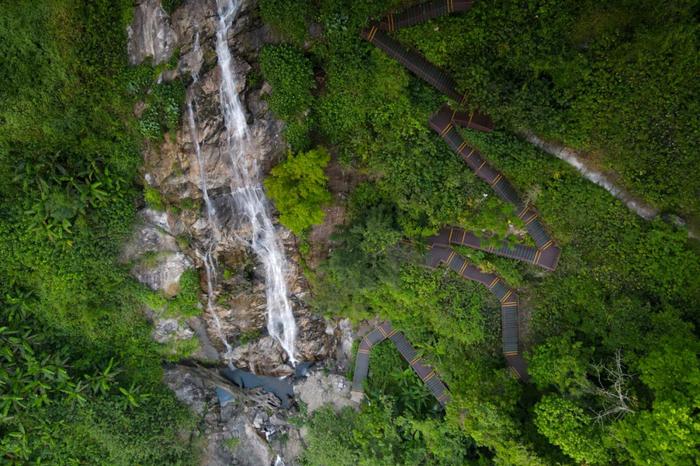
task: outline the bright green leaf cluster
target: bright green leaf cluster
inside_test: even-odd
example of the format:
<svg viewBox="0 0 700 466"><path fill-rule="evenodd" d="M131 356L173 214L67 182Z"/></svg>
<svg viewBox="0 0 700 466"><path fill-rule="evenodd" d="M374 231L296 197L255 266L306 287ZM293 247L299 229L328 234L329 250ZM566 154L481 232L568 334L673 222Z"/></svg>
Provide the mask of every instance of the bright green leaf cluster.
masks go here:
<svg viewBox="0 0 700 466"><path fill-rule="evenodd" d="M290 152L287 159L272 169L270 175L265 181L266 190L280 213L280 222L297 235L302 235L307 229L313 225L322 223L325 215L322 207L330 201L331 197L327 189L327 178L324 169L330 160L330 156L326 149L320 147L312 150L294 155Z"/></svg>

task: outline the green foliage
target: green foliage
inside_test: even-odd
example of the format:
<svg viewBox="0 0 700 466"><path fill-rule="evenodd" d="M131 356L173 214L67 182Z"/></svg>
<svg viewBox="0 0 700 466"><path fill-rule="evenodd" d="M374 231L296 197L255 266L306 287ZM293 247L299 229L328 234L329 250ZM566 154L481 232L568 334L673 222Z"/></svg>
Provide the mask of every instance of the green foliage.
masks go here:
<svg viewBox="0 0 700 466"><path fill-rule="evenodd" d="M176 339L169 342L159 349L165 360L171 362L178 362L191 356L200 349L199 339L195 336L188 339L181 339L183 340Z"/></svg>
<svg viewBox="0 0 700 466"><path fill-rule="evenodd" d="M6 312L0 320L0 352L3 356L0 375L0 413L2 421L0 428L0 453L7 464L48 463L53 464L69 464L81 462L107 461L111 464L155 464L161 462L185 462L191 460L191 449L176 438L178 429L192 428L188 412L159 384L157 360L142 359L140 370L148 370L154 377L145 386L129 382L129 373L112 358L99 363L95 353L89 353L90 365L86 366L75 356L95 349L91 345L72 352L62 335L47 333L44 324L27 312L35 300L30 295L6 297L1 305Z"/></svg>
<svg viewBox="0 0 700 466"><path fill-rule="evenodd" d="M185 90L183 82L178 80L173 82L157 84L146 101L146 108L139 121L139 129L142 135L147 139L156 140L162 138L163 134L176 129L178 126L181 114L181 106L184 99L184 94Z"/></svg>
<svg viewBox="0 0 700 466"><path fill-rule="evenodd" d="M313 10L312 2L309 0L261 0L259 4L261 16L265 22L274 27L277 31L281 32L289 39L297 43L302 44L307 34L307 22L312 18Z"/></svg>
<svg viewBox="0 0 700 466"><path fill-rule="evenodd" d="M177 295L168 302L167 309L167 313L174 316L186 318L196 316L201 314L201 308L199 300L199 296L201 291L198 272L194 269L188 269L182 275L180 279L180 289Z"/></svg>
<svg viewBox="0 0 700 466"><path fill-rule="evenodd" d="M235 451L240 443L240 439L235 437L231 438L224 441L224 445L225 444L227 449L232 452L236 452Z"/></svg>
<svg viewBox="0 0 700 466"><path fill-rule="evenodd" d="M594 429L590 424L589 418L585 415L583 410L570 401L557 396L547 395L535 406L535 422L540 432L548 438L551 443L560 447L562 451L577 461L589 464L607 464L609 460Z"/></svg>
<svg viewBox="0 0 700 466"><path fill-rule="evenodd" d="M280 222L297 235L302 235L304 231L313 225L322 223L325 215L322 207L330 201L331 197L326 187L327 179L324 169L330 160L330 156L324 147L319 148L295 155L289 152L287 159L272 169L270 175L265 181L266 190L280 213Z"/></svg>
<svg viewBox="0 0 700 466"><path fill-rule="evenodd" d="M462 136L511 181L520 194L534 203L563 252L557 272L545 274L535 268L480 252L463 251L476 266L502 274L517 289L528 330L523 341L535 385L522 387L508 377L501 354L499 306L485 290L445 270L429 271L419 266L419 255L421 240L447 223L490 233L493 242L509 238L509 225L522 230L523 225L426 125L427 117L446 100L380 51L360 39L359 32L372 19L409 2L321 0L315 12L324 34L307 38L307 58L313 64L320 88L304 108L314 125L297 144L324 144L365 181L348 197L346 221L333 239L331 256L314 271L314 304L318 310L357 321L378 316L391 320L436 367L454 397L443 417L421 407L420 391L390 350L377 348L367 389L372 406L349 419L318 414L307 459L310 464L357 464L364 457L369 464L449 463L450 455L461 465L481 455L483 463L510 464L692 464L697 409L696 358L695 310L700 299L700 260L688 246L687 232L658 222L644 223L603 190L582 179L573 169L509 134L526 128L589 152L592 163L619 173L620 182L664 209L678 209L698 216L698 182L691 167L697 166L697 80L691 81L696 60L692 45L698 27L690 3L682 1L658 5L649 3L552 1L477 3L468 14L454 15L398 32L395 37L420 51L451 74L475 105L492 115L501 129L487 134L464 130ZM463 439L480 453L466 458L450 451L453 438ZM290 135L302 134L300 113L285 116ZM379 435L386 439L383 456L367 446ZM624 403L616 406L609 395L620 389ZM361 419L367 413L373 435ZM416 450L432 452L423 458Z"/></svg>
<svg viewBox="0 0 700 466"><path fill-rule="evenodd" d="M183 0L161 0L161 4L163 8L167 13L172 14L183 2Z"/></svg>
<svg viewBox="0 0 700 466"><path fill-rule="evenodd" d="M313 72L310 60L304 56L303 52L289 45L283 45L273 46L264 47L260 54L261 67L266 80L271 84L273 90L269 99L270 107L277 115L283 118L290 118L303 112L310 107L313 97L311 92L315 85Z"/></svg>
<svg viewBox="0 0 700 466"><path fill-rule="evenodd" d="M292 152L301 152L309 150L312 145L310 133L313 126L309 117L302 116L288 121L286 126L284 129L284 136Z"/></svg>
<svg viewBox="0 0 700 466"><path fill-rule="evenodd" d="M443 423L432 419L417 419L396 414L394 405L388 400L380 398L364 406L360 414L348 407L337 413L328 408L324 408L313 414L309 421L309 442L302 459L306 465L333 466L361 464L386 465L404 464L409 465L431 464L442 465L454 465L477 464L475 452L471 443L465 437L446 431Z"/></svg>
<svg viewBox="0 0 700 466"><path fill-rule="evenodd" d="M166 203L158 189L150 186L144 186L144 200L147 206L154 210L161 211L166 211Z"/></svg>
<svg viewBox="0 0 700 466"><path fill-rule="evenodd" d="M134 183L141 160L139 126L132 116L135 103L143 99L161 102L163 126L175 126L179 83L155 90L149 99L144 94L153 85L154 71L146 67L128 68L126 61L126 26L133 12L133 1L106 1L3 2L0 8L0 75L4 83L0 92L0 245L0 359L0 458L6 464L179 464L196 462L193 449L178 434L193 428L189 414L162 385L159 349L150 339L150 327L141 312L138 288L118 260L119 248L130 231L141 189Z"/></svg>
<svg viewBox="0 0 700 466"><path fill-rule="evenodd" d="M685 332L676 330L676 335L665 336L639 364L641 381L652 391L654 398L649 411L642 411L629 416L613 427L613 438L610 442L620 442L623 446L632 464L647 464L651 461L661 464L693 464L697 459L698 438L700 438L700 423L694 414L700 406L700 369L698 363L698 341Z"/></svg>
<svg viewBox="0 0 700 466"><path fill-rule="evenodd" d="M688 465L697 464L698 448L698 439L700 435L700 424L695 413L700 405L696 403L694 408L678 405L669 401L655 402L652 410L639 413L627 418L616 426L614 430L615 440L622 443L632 464L667 464Z"/></svg>
<svg viewBox="0 0 700 466"><path fill-rule="evenodd" d="M577 148L596 153L601 165L620 174L623 183L658 206L695 214L700 207L696 194L700 186L690 167L697 166L698 124L698 83L694 78L696 66L695 39L698 29L692 2L681 0L660 5L649 1L631 3L621 0L603 3L546 0L521 4L504 2L477 4L468 14L456 15L400 31L398 36L405 43L416 46L430 60L448 70L469 94L471 102L496 118L500 126L517 130L528 128Z"/></svg>
<svg viewBox="0 0 700 466"><path fill-rule="evenodd" d="M588 366L586 355L581 342L573 342L570 335L562 335L548 339L544 344L537 346L529 360L529 373L540 390L545 390L551 386L556 388L563 393L576 393L588 386L587 374Z"/></svg>

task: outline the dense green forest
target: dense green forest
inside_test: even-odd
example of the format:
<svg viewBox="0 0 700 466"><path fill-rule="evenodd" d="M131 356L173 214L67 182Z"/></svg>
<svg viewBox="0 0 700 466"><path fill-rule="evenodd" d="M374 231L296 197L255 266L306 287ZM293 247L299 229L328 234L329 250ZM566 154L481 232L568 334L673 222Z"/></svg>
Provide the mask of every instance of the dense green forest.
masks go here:
<svg viewBox="0 0 700 466"><path fill-rule="evenodd" d="M590 154L594 164L618 174L620 183L656 206L698 223L700 208L698 4L691 1L478 0L472 10L392 34L450 73L477 108L492 116L498 129L488 134L466 130L461 133L535 205L563 252L558 270L552 273L469 249L458 251L485 270L496 271L518 290L527 323L526 352L532 383L517 382L506 370L501 352L499 303L486 290L446 270L423 267L424 239L446 224L490 233L496 242L523 224L427 127L428 116L446 99L358 36L369 21L412 0L260 0L260 14L284 39L262 49L261 74L272 86L268 105L285 123L290 155L270 173L265 185L285 225L299 237L301 254L310 259L309 229L324 219L322 207L336 201L345 207L346 220L333 237L332 253L317 267L304 269L313 289L313 308L327 316L389 319L437 369L454 400L443 410L392 346L384 343L372 351L366 401L359 410L322 410L304 418L309 430L304 465L443 465L636 464L692 465L698 463L700 394L699 340L700 250L683 229L658 220L646 223L562 162L525 143L519 135L527 129ZM152 341L142 303L157 298L135 282L117 259L140 206L161 202L157 190L143 192L138 173L143 145L157 143L181 121L183 83L155 84L162 67L126 65L126 28L135 7L133 0L0 0L0 457L2 464L199 464L191 436L197 422L161 382L163 361L173 357ZM347 199L332 198L323 168L336 163L362 181ZM187 291L174 305L192 308L197 292L196 274L185 276ZM141 120L133 116L136 101L147 103ZM181 0L165 0L162 4L171 12Z"/></svg>
<svg viewBox="0 0 700 466"><path fill-rule="evenodd" d="M557 272L547 274L527 265L465 249L460 251L484 270L496 271L521 293L521 309L527 316L526 354L533 383L521 384L507 374L500 351L498 303L487 291L444 269L423 268L421 241L444 225L456 225L506 238L509 224L519 228L523 223L427 128L428 117L445 99L359 36L360 29L392 9L414 2L361 0L262 0L262 17L285 38L284 43L269 46L261 56L263 75L272 85L269 106L287 122L286 137L293 150L300 153L320 145L329 149L337 161L364 180L345 203L348 218L334 239L333 252L318 269L306 271L314 286L316 309L329 315L350 317L355 321L376 316L391 320L438 370L454 397L444 412L390 344L373 350L367 389L369 400L360 411L322 412L310 417L311 440L304 461L313 465L389 464L697 464L700 433L700 377L697 330L700 295L700 261L685 232L660 221L645 222L563 163L525 143L517 136L526 129L590 153L597 164L618 174L620 182L659 207L697 218L698 208L698 8L696 2L478 1L469 13L450 16L394 33L394 37L449 72L470 97L470 104L493 116L498 130L491 133L462 132L463 137L509 178L526 198L533 201L563 252ZM296 179L316 189L317 177Z"/></svg>
<svg viewBox="0 0 700 466"><path fill-rule="evenodd" d="M175 88L160 86L151 93L148 113L138 125L132 113L133 105L153 83L158 71L150 67L128 68L126 60L126 27L133 12L133 2L108 0L89 1L61 0L36 2L0 0L0 257L0 461L4 464L190 464L194 461L187 436L194 426L188 412L161 383L161 358L141 310L140 299L144 292L117 262L120 244L130 230L141 192L136 183L144 137L159 138L166 127L178 122L180 101Z"/></svg>

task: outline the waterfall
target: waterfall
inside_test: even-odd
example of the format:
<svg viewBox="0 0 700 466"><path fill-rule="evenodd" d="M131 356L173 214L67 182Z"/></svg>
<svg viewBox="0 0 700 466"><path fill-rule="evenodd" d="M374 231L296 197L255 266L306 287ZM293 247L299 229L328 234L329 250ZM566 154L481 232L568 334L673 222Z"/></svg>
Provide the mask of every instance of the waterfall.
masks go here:
<svg viewBox="0 0 700 466"><path fill-rule="evenodd" d="M206 174L206 168L201 153L195 107L195 95L191 86L187 96L187 114L189 130L200 172L200 184L207 216L207 223L211 231L210 243L206 246L204 252L197 251L204 264L207 284L207 311L213 318L217 335L226 348L226 356L231 354L232 348L225 337L220 320L214 309L216 268L216 264L213 254L221 238L216 211L209 197ZM199 32L195 32L193 52L199 54ZM195 84L198 80L198 74L193 72L192 77Z"/></svg>
<svg viewBox="0 0 700 466"><path fill-rule="evenodd" d="M207 304L206 309L213 318L218 336L226 348L227 354L230 354L232 349L224 335L220 321L217 314L214 309L215 294L214 294L216 271L216 265L213 253L220 240L220 233L215 209L208 194L205 166L202 159L201 152L201 147L199 141L194 106L194 93L189 91L187 101L187 108L189 129L200 171L200 184L204 199L207 216L207 223L211 230L211 236L209 245L205 246L205 252L197 251L204 265L207 283ZM196 81L196 77L192 76Z"/></svg>
<svg viewBox="0 0 700 466"><path fill-rule="evenodd" d="M231 168L231 194L234 204L250 223L252 230L250 245L264 267L266 281L267 321L268 332L278 340L288 355L291 364L296 364L295 352L296 326L288 298L284 272L286 268L286 262L281 245L277 239L255 160L245 156L254 149L242 105L237 92L237 82L232 71L232 59L227 40L228 33L241 5L241 0L217 0L219 18L216 34L216 51L221 72L220 100L226 131L226 144L224 148L229 157Z"/></svg>

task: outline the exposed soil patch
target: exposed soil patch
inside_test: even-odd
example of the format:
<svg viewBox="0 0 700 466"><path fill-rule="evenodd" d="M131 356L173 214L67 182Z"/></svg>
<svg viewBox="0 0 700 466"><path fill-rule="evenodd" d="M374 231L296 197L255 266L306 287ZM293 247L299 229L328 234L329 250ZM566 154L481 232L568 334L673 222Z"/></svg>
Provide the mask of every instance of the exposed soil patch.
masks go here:
<svg viewBox="0 0 700 466"><path fill-rule="evenodd" d="M314 269L328 256L332 249L332 242L331 237L338 227L346 222L346 203L350 195L357 185L366 179L366 176L351 168L340 164L334 155L331 161L326 168L325 172L328 177L328 188L332 195L332 204L324 209L326 215L322 224L314 226L309 234L310 252L306 259L308 266Z"/></svg>

